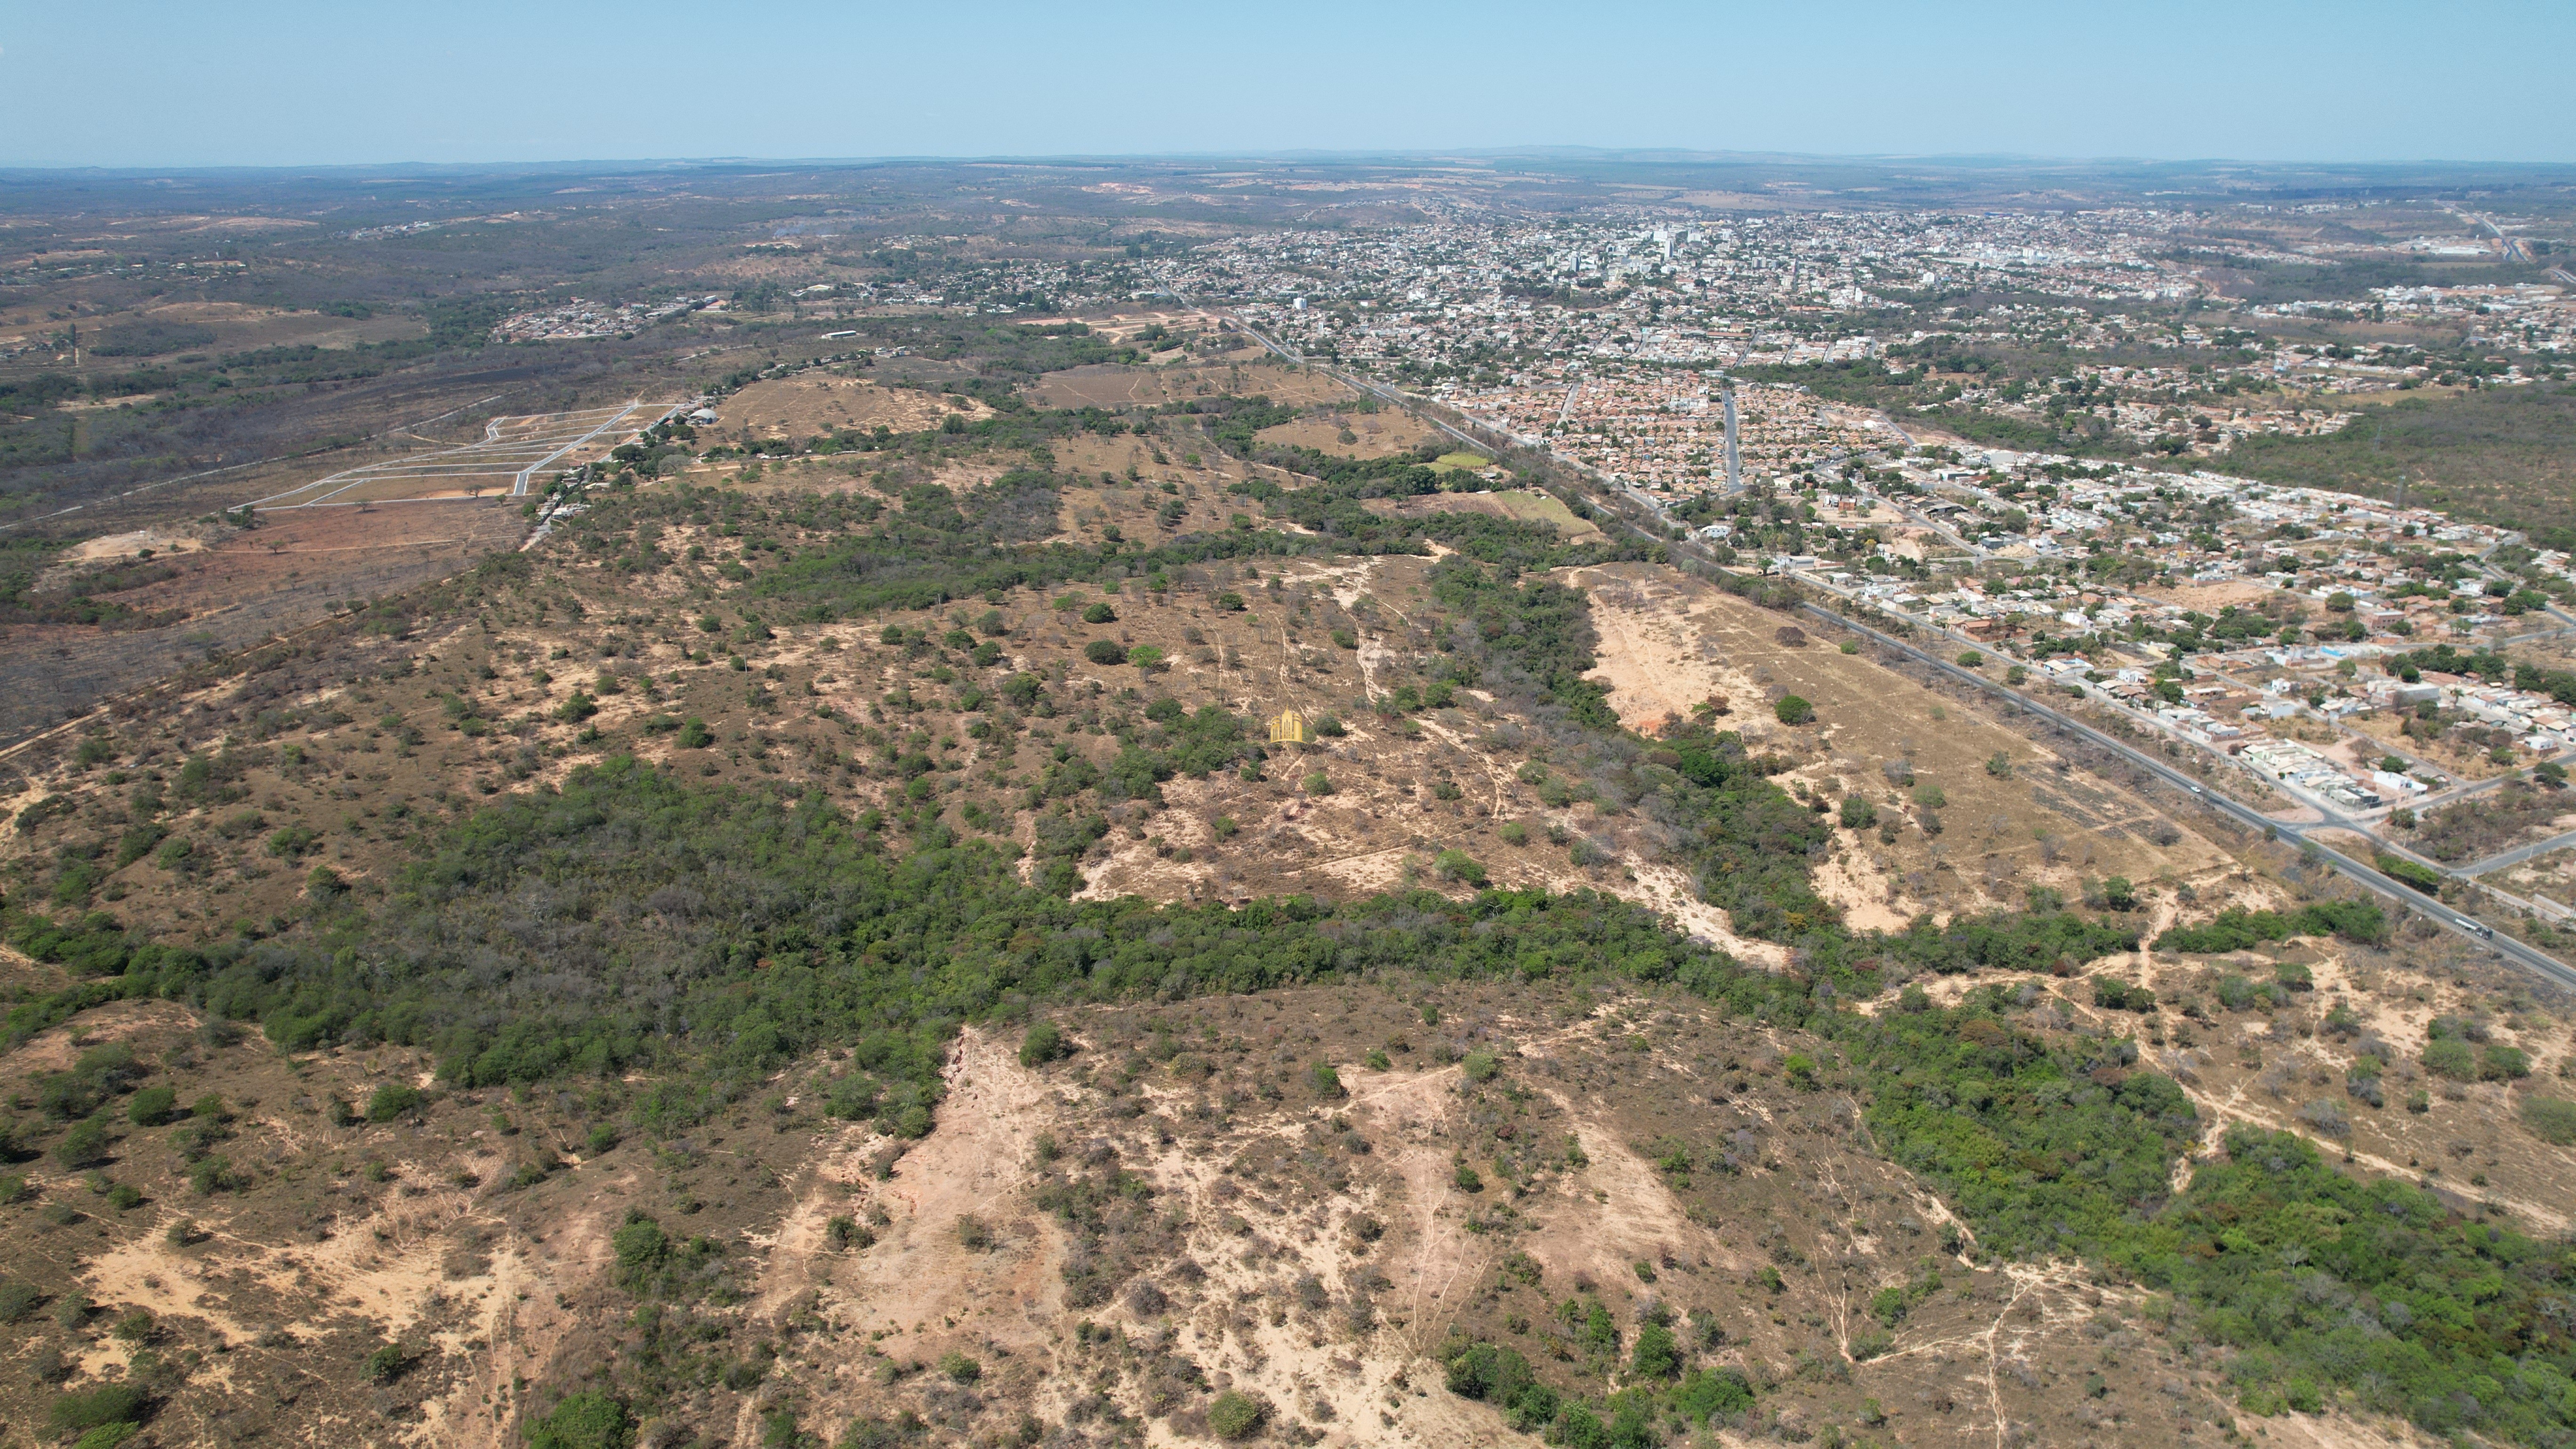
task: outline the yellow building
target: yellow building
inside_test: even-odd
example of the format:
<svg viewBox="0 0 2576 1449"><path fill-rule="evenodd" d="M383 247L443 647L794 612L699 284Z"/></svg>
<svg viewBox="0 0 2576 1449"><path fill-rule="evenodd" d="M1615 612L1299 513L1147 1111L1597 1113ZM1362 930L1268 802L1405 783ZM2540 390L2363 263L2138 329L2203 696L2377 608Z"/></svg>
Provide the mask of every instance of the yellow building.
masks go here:
<svg viewBox="0 0 2576 1449"><path fill-rule="evenodd" d="M1314 737L1310 726L1304 717L1292 708L1287 708L1271 721L1269 727L1269 743L1274 745L1283 744L1312 744Z"/></svg>

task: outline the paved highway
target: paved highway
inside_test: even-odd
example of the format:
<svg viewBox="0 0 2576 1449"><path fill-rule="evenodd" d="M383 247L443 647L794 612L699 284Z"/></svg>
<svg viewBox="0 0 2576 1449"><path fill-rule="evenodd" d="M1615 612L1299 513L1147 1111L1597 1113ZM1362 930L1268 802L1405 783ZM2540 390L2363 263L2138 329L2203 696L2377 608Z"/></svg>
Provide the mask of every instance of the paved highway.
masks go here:
<svg viewBox="0 0 2576 1449"><path fill-rule="evenodd" d="M2223 795L2213 793L2191 777L2157 759L2052 708L2022 696L1901 639L1812 604L1801 607L1819 619L1856 632L1962 682L2003 697L2054 726L2108 750L2163 781L2248 826L2301 837L2302 848L2316 853L2339 873L2392 900L2422 912L2444 928L2478 942L2557 985L2576 989L2576 971L2522 942L2500 935L2378 871L2304 835L2305 831L2331 827L2286 825Z"/></svg>

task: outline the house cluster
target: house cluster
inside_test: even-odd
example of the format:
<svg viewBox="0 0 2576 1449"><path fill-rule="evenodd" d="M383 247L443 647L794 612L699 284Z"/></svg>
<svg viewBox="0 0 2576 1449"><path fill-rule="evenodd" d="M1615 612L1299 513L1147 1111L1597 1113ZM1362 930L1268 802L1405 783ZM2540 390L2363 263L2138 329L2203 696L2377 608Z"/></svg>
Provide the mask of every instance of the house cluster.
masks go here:
<svg viewBox="0 0 2576 1449"><path fill-rule="evenodd" d="M1771 552L1765 562L1884 614L1973 645L1998 663L2133 711L2139 722L2236 758L2316 801L2348 811L2382 808L2446 783L2445 771L2415 760L2392 772L2379 745L2321 754L2292 735L2358 736L2366 715L2430 708L2448 722L2478 727L2480 744L2528 760L2558 756L2576 740L2567 706L2502 682L2424 672L2409 662L2434 645L2474 653L2555 621L2549 613L2576 599L2566 555L2535 550L2514 531L2456 521L2434 510L2314 490L2275 487L2209 470L2176 475L2003 450L1889 448L1854 455L1793 492L1762 484L1763 508L1802 498L1829 551ZM1762 531L1739 513L1697 529L1709 541L1747 547Z"/></svg>
<svg viewBox="0 0 2576 1449"><path fill-rule="evenodd" d="M1539 368L1536 384L1459 392L1449 400L1468 416L1529 446L1543 447L1609 481L1678 497L1724 484L1725 383L1716 373L1600 371L1578 362ZM1780 478L1825 461L1886 445L1892 436L1882 419L1852 417L1793 385L1733 384L1737 414L1739 477Z"/></svg>
<svg viewBox="0 0 2576 1449"><path fill-rule="evenodd" d="M1219 302L1299 353L1400 382L1625 486L1664 493L1704 486L1715 473L1724 420L1711 395L1735 377L1745 477L1773 476L1883 442L1794 388L1754 389L1786 368L1835 366L1932 384L1938 406L2170 455L2218 459L2247 437L2332 435L2357 415L2340 397L2440 384L2517 385L2553 368L2426 354L2406 343L2293 342L2233 323L2280 313L2281 304L2230 300L2236 278L2207 251L2206 213L2134 208L2043 215L1817 211L1698 220L1641 208L1523 223L1464 216L1392 228L1274 232L1222 240L1152 261L1148 269L1168 289ZM2383 287L2366 302L2340 300L2341 314L2465 318L2479 334L2555 352L2576 319L2576 288L2551 284ZM2071 359L2064 374L2040 381L1954 367L1977 349L2056 350ZM2320 254L2232 243L2238 263L2316 267Z"/></svg>
<svg viewBox="0 0 2576 1449"><path fill-rule="evenodd" d="M651 302L603 303L574 298L563 305L509 315L491 329L491 341L503 343L555 341L628 335L660 321L702 310L721 311L728 305L722 295L710 294Z"/></svg>

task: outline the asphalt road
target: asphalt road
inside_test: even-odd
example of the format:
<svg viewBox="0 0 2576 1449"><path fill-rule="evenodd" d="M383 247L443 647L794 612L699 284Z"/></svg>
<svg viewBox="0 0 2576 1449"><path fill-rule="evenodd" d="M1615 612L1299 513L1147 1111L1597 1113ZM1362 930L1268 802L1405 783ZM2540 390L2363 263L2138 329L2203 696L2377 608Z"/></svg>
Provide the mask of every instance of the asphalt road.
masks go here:
<svg viewBox="0 0 2576 1449"><path fill-rule="evenodd" d="M2576 832L2571 832L2507 850L2481 860L2450 868L2454 873L2463 877L2474 877L2499 869L2519 864L2541 854L2576 845Z"/></svg>
<svg viewBox="0 0 2576 1449"><path fill-rule="evenodd" d="M2300 837L2303 849L2314 853L2342 875L2386 897L2421 912L2445 929L2484 945L2554 984L2576 989L2576 970L2517 940L2500 935L2375 869L2304 835L2305 831L2327 827L2286 825L2207 788L2184 773L2044 704L2037 703L1903 640L1814 605L1804 605L1804 611L1824 621L1861 634L1957 680L2005 698L2057 728L2113 752L2167 784L2248 826Z"/></svg>

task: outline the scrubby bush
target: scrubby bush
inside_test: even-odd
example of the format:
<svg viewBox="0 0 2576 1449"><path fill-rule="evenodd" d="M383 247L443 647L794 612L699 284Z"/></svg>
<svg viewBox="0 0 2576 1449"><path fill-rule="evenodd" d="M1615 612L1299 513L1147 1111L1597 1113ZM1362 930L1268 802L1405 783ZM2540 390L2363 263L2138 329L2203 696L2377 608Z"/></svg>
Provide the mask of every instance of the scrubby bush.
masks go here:
<svg viewBox="0 0 2576 1449"><path fill-rule="evenodd" d="M422 1091L405 1083L387 1082L379 1085L371 1094L366 1111L367 1120L379 1124L392 1122L412 1113L425 1101Z"/></svg>
<svg viewBox="0 0 2576 1449"><path fill-rule="evenodd" d="M2529 1077L2531 1070L2529 1057L2522 1049L2502 1044L2488 1044L2481 1050L2478 1071L2479 1079L2491 1081L2518 1080Z"/></svg>
<svg viewBox="0 0 2576 1449"><path fill-rule="evenodd" d="M54 1154L56 1161L66 1169L79 1170L103 1161L108 1155L111 1140L107 1124L98 1118L90 1118L74 1124L56 1144Z"/></svg>
<svg viewBox="0 0 2576 1449"><path fill-rule="evenodd" d="M599 1391L587 1391L564 1397L549 1413L529 1424L527 1435L529 1449L630 1449L635 1440L636 1424L623 1401Z"/></svg>
<svg viewBox="0 0 2576 1449"><path fill-rule="evenodd" d="M1630 1370L1636 1378L1654 1380L1669 1379L1679 1373L1683 1362L1681 1351L1674 1335L1668 1327L1658 1323L1648 1323L1638 1332L1632 1352Z"/></svg>
<svg viewBox="0 0 2576 1449"><path fill-rule="evenodd" d="M2469 1044L2455 1038L2441 1038L2427 1042L2419 1059L2425 1070L2438 1077L2461 1082L2477 1080L2478 1067L2475 1053Z"/></svg>
<svg viewBox="0 0 2576 1449"><path fill-rule="evenodd" d="M138 1091L128 1102L127 1113L129 1121L138 1126L152 1127L161 1125L171 1118L176 1106L176 1090L166 1085L157 1085Z"/></svg>
<svg viewBox="0 0 2576 1449"><path fill-rule="evenodd" d="M2409 859L2384 851L2375 854L2373 863L2380 872L2427 895L2438 895L2444 879L2440 872Z"/></svg>
<svg viewBox="0 0 2576 1449"><path fill-rule="evenodd" d="M2333 935L2370 945L2386 941L2388 930L2387 916L2374 900L2317 901L2292 912L2250 911L2232 907L2203 925L2177 928L2156 939L2156 950L2214 954L2247 949L2260 943L2285 940L2298 935ZM2275 971L2276 981L2292 990L2302 989L2306 969L2286 962Z"/></svg>
<svg viewBox="0 0 2576 1449"><path fill-rule="evenodd" d="M2338 1103L2320 1099L2306 1104L2300 1111L2300 1118L2326 1136L2341 1139L2349 1136L2351 1131L2350 1121Z"/></svg>
<svg viewBox="0 0 2576 1449"><path fill-rule="evenodd" d="M1251 1439L1261 1431L1269 1416L1268 1407L1262 1400L1232 1389L1219 1392L1210 1402L1206 1413L1209 1431L1222 1441L1235 1442Z"/></svg>
<svg viewBox="0 0 2576 1449"><path fill-rule="evenodd" d="M1435 869L1442 878L1482 889L1488 878L1485 868L1462 850L1452 848L1441 851L1435 859Z"/></svg>
<svg viewBox="0 0 2576 1449"><path fill-rule="evenodd" d="M1056 1060L1067 1054L1069 1049L1061 1031L1051 1020L1041 1019L1029 1025L1019 1050L1019 1060L1024 1067L1034 1068Z"/></svg>
<svg viewBox="0 0 2576 1449"><path fill-rule="evenodd" d="M2520 1115L2525 1126L2542 1140L2561 1147L2576 1146L2576 1102L2555 1098L2534 1096L2524 1099Z"/></svg>
<svg viewBox="0 0 2576 1449"><path fill-rule="evenodd" d="M48 1415L49 1426L58 1434L89 1430L109 1425L139 1423L144 1417L149 1404L149 1395L143 1387L129 1382L117 1382L84 1392L63 1394L54 1401Z"/></svg>

